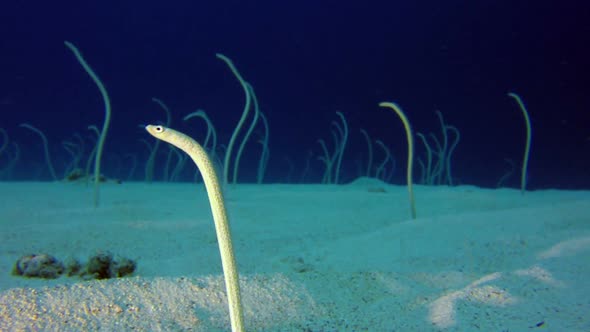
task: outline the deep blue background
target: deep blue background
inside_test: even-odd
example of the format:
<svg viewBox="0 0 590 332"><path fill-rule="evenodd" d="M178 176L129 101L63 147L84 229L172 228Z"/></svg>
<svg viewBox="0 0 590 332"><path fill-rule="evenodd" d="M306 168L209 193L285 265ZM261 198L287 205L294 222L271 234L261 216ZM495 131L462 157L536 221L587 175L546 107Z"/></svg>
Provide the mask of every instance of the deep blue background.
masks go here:
<svg viewBox="0 0 590 332"><path fill-rule="evenodd" d="M221 143L226 143L241 114L244 96L239 84L214 53L219 52L231 57L243 75L254 87L271 127L269 181L285 180L288 156L301 172L308 149L320 154L317 138L330 139L330 122L336 119L335 111L342 111L349 121L351 136L344 158L344 180L351 180L358 172L354 161L366 155L364 141L358 130L362 128L391 147L399 162L394 182L402 183L406 151L403 128L395 115L376 106L381 101L395 101L406 111L415 131L440 133L434 110L441 110L447 122L459 128L462 138L453 159L455 177L462 183L493 186L506 168L503 158L512 158L519 166L524 148L524 126L520 111L505 92L512 91L521 95L528 107L534 128L529 172L530 188L590 188L590 62L590 3L586 1L462 0L438 1L138 1L5 1L0 7L0 125L24 149L16 178L31 178L44 158L36 136L17 125L26 121L44 130L50 141L58 173L63 172L66 154L59 144L76 132L86 135L88 124L103 125L103 104L97 89L62 41L74 42L105 84L111 96L113 111L112 122L104 153L105 174L120 169L114 156L137 152L143 161L148 153L139 139L153 139L137 125L162 121L165 115L150 99L157 96L169 105L175 115L171 126L201 139L205 128L199 122L183 123L181 117L198 108L205 108L218 130ZM251 144L243 156L243 181L252 181L261 146ZM313 161L315 180L319 180L323 164ZM421 156L424 147L418 143L416 152ZM515 175L509 184L519 185ZM143 177L143 167L136 175ZM48 179L46 171L40 178Z"/></svg>

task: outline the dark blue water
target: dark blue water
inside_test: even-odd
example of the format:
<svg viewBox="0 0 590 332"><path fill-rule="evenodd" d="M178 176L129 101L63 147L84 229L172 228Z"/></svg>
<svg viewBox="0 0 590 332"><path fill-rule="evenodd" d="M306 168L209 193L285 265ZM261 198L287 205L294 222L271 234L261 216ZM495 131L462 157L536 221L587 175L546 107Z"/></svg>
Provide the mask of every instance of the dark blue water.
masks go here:
<svg viewBox="0 0 590 332"><path fill-rule="evenodd" d="M164 112L150 100L155 96L166 103L173 112L172 126L202 141L206 128L198 121L184 123L181 118L200 107L208 113L218 131L220 143L226 144L241 114L245 95L227 67L214 56L219 51L232 59L246 80L252 84L270 124L270 157L266 182L297 181L303 171L308 151L320 156L320 137L332 144L330 121L337 120L336 111L342 112L349 122L350 138L343 156L341 176L343 182L355 179L367 157L366 144L358 129L362 128L391 148L398 165L391 181L403 184L406 155L405 134L397 116L377 106L380 101L395 101L405 110L416 132L441 134L435 110L441 111L447 123L461 130L461 140L452 158L454 183L494 186L507 168L504 158L513 160L518 170L521 164L525 135L523 118L514 101L505 95L510 91L518 93L526 103L534 129L528 174L528 188L590 188L590 77L590 4L584 1L466 1L315 1L59 1L4 1L0 9L0 125L21 148L20 160L7 169L14 156L12 145L0 155L0 173L3 180L50 180L38 136L17 125L27 122L46 132L57 173L61 176L72 160L61 144L78 133L87 140L86 158L91 145L87 125L101 126L105 112L98 90L63 43L65 39L75 44L104 83L112 100L112 121L103 156L103 174L126 179L131 163L125 156L133 153L141 164L130 179L142 181L148 152L141 139L154 140L137 125L165 121ZM240 166L240 182L254 182L261 149L257 143L247 145ZM320 182L323 172L323 164L314 157L307 180ZM156 162L156 179L162 179L167 150L164 144ZM193 169L188 163L179 180L192 180ZM505 184L516 187L520 184L516 172ZM424 146L416 141L416 155L424 160ZM375 164L384 156L376 149Z"/></svg>

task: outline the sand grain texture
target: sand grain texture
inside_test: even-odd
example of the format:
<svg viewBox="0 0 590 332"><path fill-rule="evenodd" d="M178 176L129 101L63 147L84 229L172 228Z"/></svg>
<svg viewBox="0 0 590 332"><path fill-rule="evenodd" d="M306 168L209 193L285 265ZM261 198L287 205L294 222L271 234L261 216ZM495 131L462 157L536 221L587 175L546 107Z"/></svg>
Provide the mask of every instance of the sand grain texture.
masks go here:
<svg viewBox="0 0 590 332"><path fill-rule="evenodd" d="M419 219L410 221L405 188L365 180L342 186L299 185L241 185L225 188L243 295L246 327L250 331L474 331L525 331L541 327L548 331L590 331L590 283L590 193L585 191L537 191L521 196L518 190L487 190L470 187L415 187ZM201 184L108 184L102 190L102 207L93 209L91 190L76 184L54 183L0 183L2 202L0 210L0 331L86 330L91 331L225 331L229 329L221 266L210 210ZM17 257L31 253L49 253L61 259L73 257L83 260L101 249L139 260L135 276L113 280L86 281L65 277L53 280L25 279L10 274ZM385 188L386 193L369 190L377 186Z"/></svg>

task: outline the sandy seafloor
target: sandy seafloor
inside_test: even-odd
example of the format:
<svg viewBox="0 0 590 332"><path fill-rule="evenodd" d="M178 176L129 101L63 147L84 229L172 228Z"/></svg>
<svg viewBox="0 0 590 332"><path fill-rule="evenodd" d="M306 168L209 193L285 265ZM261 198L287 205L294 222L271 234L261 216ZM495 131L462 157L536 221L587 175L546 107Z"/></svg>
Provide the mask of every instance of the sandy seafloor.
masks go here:
<svg viewBox="0 0 590 332"><path fill-rule="evenodd" d="M246 327L250 331L590 331L590 191L528 191L523 197L517 189L486 190L470 186L446 187L415 186L417 220L410 220L406 186L389 186L366 178L347 185L229 185L225 190L240 276ZM207 198L202 184L127 183L102 185L100 208L92 207L92 187L70 183L4 183L0 184L0 331L225 331L230 329L219 253ZM93 281L64 276L54 280L26 279L10 274L17 258L30 253L49 253L60 259L71 257L82 260L102 250L138 260L138 268L132 277ZM387 192L374 192L379 187Z"/></svg>

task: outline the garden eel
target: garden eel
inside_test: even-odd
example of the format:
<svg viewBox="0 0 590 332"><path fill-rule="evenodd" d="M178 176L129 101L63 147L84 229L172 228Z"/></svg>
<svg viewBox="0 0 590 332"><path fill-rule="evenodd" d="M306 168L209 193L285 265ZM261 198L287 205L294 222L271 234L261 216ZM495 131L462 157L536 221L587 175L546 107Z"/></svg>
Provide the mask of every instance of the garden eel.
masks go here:
<svg viewBox="0 0 590 332"><path fill-rule="evenodd" d="M238 273L233 250L228 220L220 184L212 162L203 147L197 142L188 136L172 129L157 125L147 125L146 130L154 137L169 143L182 150L189 155L201 173L204 181L211 208L215 226L221 258L225 282L228 301L231 326L233 332L244 332L243 315L241 303Z"/></svg>
<svg viewBox="0 0 590 332"><path fill-rule="evenodd" d="M410 203L410 207L412 219L416 219L416 211L412 184L413 179L412 175L413 165L413 158L414 148L413 137L410 123L407 117L400 107L396 104L391 102L382 102L378 105L381 107L389 108L396 113L402 122L404 126L406 132L408 148L407 172L406 177Z"/></svg>

